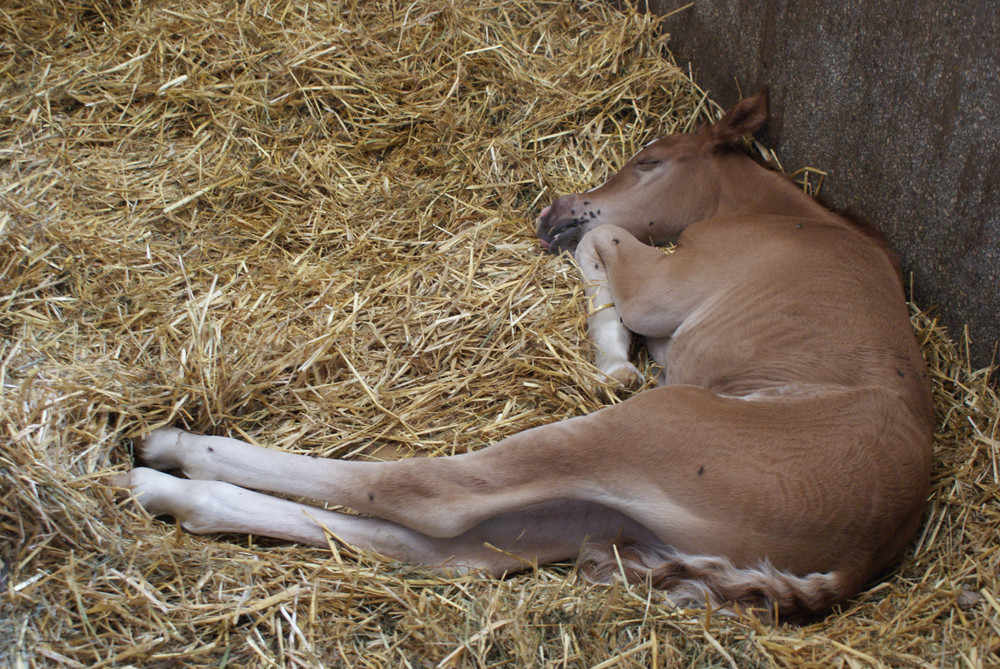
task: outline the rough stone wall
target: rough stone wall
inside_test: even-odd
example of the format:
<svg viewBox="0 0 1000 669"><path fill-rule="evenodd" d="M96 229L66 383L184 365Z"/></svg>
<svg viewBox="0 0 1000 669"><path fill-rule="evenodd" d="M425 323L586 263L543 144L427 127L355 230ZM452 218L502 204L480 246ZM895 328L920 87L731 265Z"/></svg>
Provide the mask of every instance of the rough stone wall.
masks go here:
<svg viewBox="0 0 1000 669"><path fill-rule="evenodd" d="M694 5L665 18L664 30L671 34L671 47L681 64L690 62L696 81L724 106L766 84L770 88L772 116L760 139L774 149L788 172L810 165L828 172L819 197L831 207L880 227L901 256L905 272L912 273L913 297L924 309L933 307L957 338L968 325L975 363L989 365L1000 340L1000 5L994 0L941 3L934 0L844 0L840 2L806 3L787 0L694 0ZM650 0L650 9L664 16L690 0Z"/></svg>

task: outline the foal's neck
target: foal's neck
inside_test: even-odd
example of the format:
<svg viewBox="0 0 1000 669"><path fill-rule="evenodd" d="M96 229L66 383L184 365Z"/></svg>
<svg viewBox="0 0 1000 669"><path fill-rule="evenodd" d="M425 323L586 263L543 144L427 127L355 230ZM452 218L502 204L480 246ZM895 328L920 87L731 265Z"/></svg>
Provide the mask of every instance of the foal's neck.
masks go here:
<svg viewBox="0 0 1000 669"><path fill-rule="evenodd" d="M723 158L721 169L722 184L719 202L715 216L758 214L789 216L822 220L850 227L850 223L819 203L781 173L764 168L741 154Z"/></svg>

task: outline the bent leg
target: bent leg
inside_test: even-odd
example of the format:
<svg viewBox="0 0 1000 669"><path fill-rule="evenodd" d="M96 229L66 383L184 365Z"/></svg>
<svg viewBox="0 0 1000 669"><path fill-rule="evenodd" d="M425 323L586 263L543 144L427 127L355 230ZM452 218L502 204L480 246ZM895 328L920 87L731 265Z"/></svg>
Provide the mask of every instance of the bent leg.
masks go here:
<svg viewBox="0 0 1000 669"><path fill-rule="evenodd" d="M585 280L585 293L588 299L588 332L595 346L595 366L611 379L628 388L637 387L643 383L642 374L628 359L633 334L624 325L612 296L605 266L595 247L593 233L587 233L575 250L575 259ZM631 235L619 229L619 234L623 236Z"/></svg>
<svg viewBox="0 0 1000 669"><path fill-rule="evenodd" d="M589 268L600 264L605 274L604 284L621 320L621 327L644 337L669 338L681 323L702 304L715 288L715 276L719 270L699 262L699 255L692 250L679 246L672 254L665 254L662 250L642 244L634 237L616 226L605 225L592 229L584 238L580 247L587 246L588 254L598 257L599 261L591 261Z"/></svg>

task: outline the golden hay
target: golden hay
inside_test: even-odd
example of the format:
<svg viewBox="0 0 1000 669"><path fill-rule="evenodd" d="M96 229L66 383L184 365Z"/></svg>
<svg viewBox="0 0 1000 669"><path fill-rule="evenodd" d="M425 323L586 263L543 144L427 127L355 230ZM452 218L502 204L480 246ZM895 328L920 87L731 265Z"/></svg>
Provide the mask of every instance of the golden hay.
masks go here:
<svg viewBox="0 0 1000 669"><path fill-rule="evenodd" d="M476 449L523 428L595 410L604 401L585 341L581 290L569 262L540 255L529 222L552 196L596 183L653 134L692 128L713 106L673 65L654 19L595 3L405 2L14 0L0 7L0 426L0 656L12 667L189 666L849 666L979 667L1000 663L998 400L987 379L929 318L915 311L914 323L935 377L939 412L934 482L926 527L901 564L844 610L808 627L775 626L673 610L644 587L585 586L568 566L547 568L507 579L441 579L379 559L237 537L195 537L145 515L102 484L110 473L130 467L129 439L155 425L174 423L295 451L364 459L379 445L405 454L436 455Z"/></svg>

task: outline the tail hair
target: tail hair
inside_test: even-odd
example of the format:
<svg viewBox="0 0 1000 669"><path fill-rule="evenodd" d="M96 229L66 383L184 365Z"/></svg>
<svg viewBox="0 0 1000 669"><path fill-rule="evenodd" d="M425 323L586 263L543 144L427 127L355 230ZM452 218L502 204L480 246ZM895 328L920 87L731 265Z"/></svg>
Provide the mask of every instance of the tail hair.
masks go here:
<svg viewBox="0 0 1000 669"><path fill-rule="evenodd" d="M664 592L674 605L683 608L708 606L723 613L734 614L732 606L737 605L744 609L753 609L766 616L770 614L793 617L819 614L828 610L845 597L845 579L837 572L815 572L802 577L774 567L766 560L753 567L738 567L725 557L682 554L668 547L637 544L616 545L591 543L585 546L578 561L582 575L591 582L606 583L621 575L630 583L646 583Z"/></svg>

